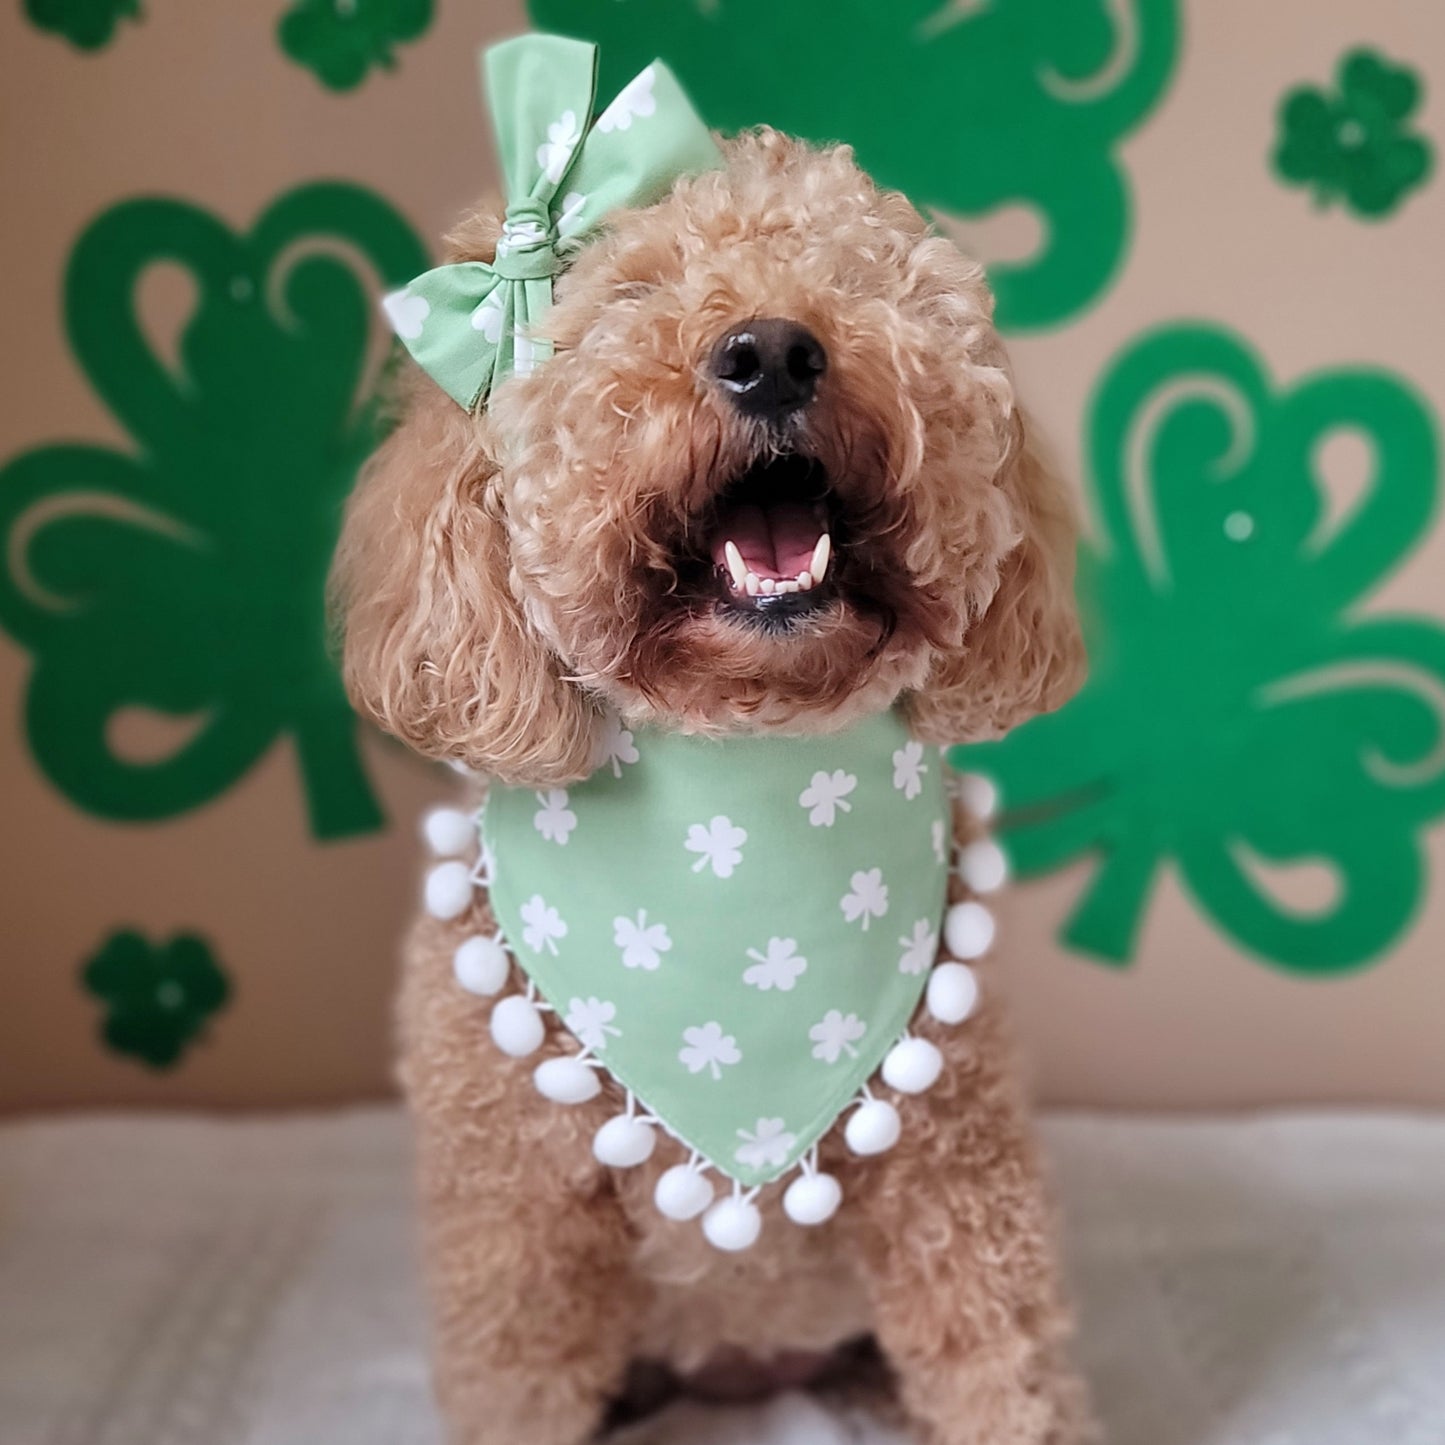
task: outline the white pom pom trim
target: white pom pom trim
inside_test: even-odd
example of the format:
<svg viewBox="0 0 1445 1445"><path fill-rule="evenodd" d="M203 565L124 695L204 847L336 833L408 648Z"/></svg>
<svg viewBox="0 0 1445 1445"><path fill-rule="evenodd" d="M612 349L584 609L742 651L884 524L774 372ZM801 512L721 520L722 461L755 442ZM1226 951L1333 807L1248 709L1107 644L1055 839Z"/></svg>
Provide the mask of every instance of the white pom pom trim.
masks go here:
<svg viewBox="0 0 1445 1445"><path fill-rule="evenodd" d="M506 983L510 974L511 959L500 936L475 935L463 941L457 948L453 957L454 973L458 982L466 991L479 996L490 996L499 993Z"/></svg>
<svg viewBox="0 0 1445 1445"><path fill-rule="evenodd" d="M734 1193L713 1204L702 1217L703 1234L713 1246L725 1252L740 1252L750 1248L758 1239L762 1226L761 1214L754 1202L756 1191L744 1194L738 1185Z"/></svg>
<svg viewBox="0 0 1445 1445"><path fill-rule="evenodd" d="M689 1162L672 1166L659 1177L654 1190L654 1204L663 1216L675 1221L684 1222L695 1218L712 1206L715 1196L715 1188L703 1173L705 1166L695 1153Z"/></svg>
<svg viewBox="0 0 1445 1445"><path fill-rule="evenodd" d="M990 837L975 840L959 849L956 866L957 874L974 893L989 894L1001 888L1008 878L1008 861L1000 845Z"/></svg>
<svg viewBox="0 0 1445 1445"><path fill-rule="evenodd" d="M982 957L991 947L995 937L996 927L993 916L983 904L974 899L952 905L945 914L943 937L948 951L958 959L969 961Z"/></svg>
<svg viewBox="0 0 1445 1445"><path fill-rule="evenodd" d="M478 836L478 820L476 814L468 814L452 807L442 807L431 810L423 819L423 835L429 849L440 858L460 857L470 851Z"/></svg>
<svg viewBox="0 0 1445 1445"><path fill-rule="evenodd" d="M427 875L424 888L424 899L427 912L439 921L448 921L461 915L471 904L474 884L469 864L459 860L453 860L436 865Z"/></svg>
<svg viewBox="0 0 1445 1445"><path fill-rule="evenodd" d="M998 786L992 778L979 773L965 772L958 775L955 782L956 795L969 815L980 822L989 822L998 812L1000 798Z"/></svg>

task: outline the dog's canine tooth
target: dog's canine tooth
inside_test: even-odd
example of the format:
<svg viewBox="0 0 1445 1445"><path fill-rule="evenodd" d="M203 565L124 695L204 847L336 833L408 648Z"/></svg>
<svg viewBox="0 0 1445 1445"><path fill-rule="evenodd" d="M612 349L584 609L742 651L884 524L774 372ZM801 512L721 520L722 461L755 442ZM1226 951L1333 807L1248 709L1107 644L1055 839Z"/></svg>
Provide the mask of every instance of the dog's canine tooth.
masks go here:
<svg viewBox="0 0 1445 1445"><path fill-rule="evenodd" d="M731 576L735 588L741 590L746 587L749 570L737 546L731 539L725 542L724 552L727 567Z"/></svg>
<svg viewBox="0 0 1445 1445"><path fill-rule="evenodd" d="M748 596L753 597L758 596L761 590L761 584L757 575L749 570L746 574L743 585Z"/></svg>
<svg viewBox="0 0 1445 1445"><path fill-rule="evenodd" d="M774 578L763 578L760 584L762 592L766 595L771 595L777 590L777 584Z"/></svg>
<svg viewBox="0 0 1445 1445"><path fill-rule="evenodd" d="M819 583L825 577L831 556L831 538L829 533L825 532L819 538L815 546L810 565L808 570L814 583Z"/></svg>
<svg viewBox="0 0 1445 1445"><path fill-rule="evenodd" d="M803 591L810 590L813 585L813 578L809 571L805 570L798 575L796 580L798 590Z"/></svg>

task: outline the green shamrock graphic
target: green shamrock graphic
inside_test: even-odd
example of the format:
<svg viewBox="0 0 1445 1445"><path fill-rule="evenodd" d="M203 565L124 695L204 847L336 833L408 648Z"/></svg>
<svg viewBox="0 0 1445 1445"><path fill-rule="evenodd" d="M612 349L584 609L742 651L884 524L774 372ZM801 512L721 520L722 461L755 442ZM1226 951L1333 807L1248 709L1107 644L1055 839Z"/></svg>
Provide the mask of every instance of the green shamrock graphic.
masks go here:
<svg viewBox="0 0 1445 1445"><path fill-rule="evenodd" d="M382 821L357 752L356 725L325 646L324 582L345 496L379 433L366 362L375 306L357 262L365 260L388 286L400 284L427 266L425 253L406 223L381 198L349 184L323 182L284 193L244 237L182 200L140 199L121 203L95 220L73 249L64 286L70 344L99 394L137 441L134 453L74 442L23 453L0 472L0 624L35 655L24 714L38 765L73 802L104 817L155 820L196 807L235 783L283 734L295 740L315 834L332 837L373 829ZM172 368L155 352L134 310L141 278L161 263L184 270L196 292ZM112 724L134 708L169 717L188 731L160 758L122 754Z"/></svg>
<svg viewBox="0 0 1445 1445"><path fill-rule="evenodd" d="M1258 358L1227 332L1200 324L1157 330L1128 348L1107 373L1094 400L1088 442L1095 530L1079 559L1091 650L1090 680L1072 703L996 742L959 751L958 760L1001 779L1006 842L1021 873L1038 874L1089 854L1098 864L1061 936L1070 945L1116 962L1128 959L1160 864L1171 857L1195 903L1245 948L1286 969L1321 973L1355 968L1386 948L1407 925L1425 887L1421 831L1445 811L1445 627L1431 619L1366 611L1363 602L1420 539L1437 502L1437 447L1430 415L1415 394L1390 374L1362 369L1319 372L1288 391L1274 392ZM1373 474L1342 518L1314 469L1319 446L1340 433L1368 443ZM1268 870L1325 864L1339 887L1328 906L1304 912L1279 906Z"/></svg>
<svg viewBox="0 0 1445 1445"><path fill-rule="evenodd" d="M82 969L83 986L107 1007L100 1034L111 1049L137 1058L158 1071L173 1067L201 1034L209 1017L224 1007L230 997L231 987L204 940L191 934L178 934L162 945L153 945L135 931L124 930L114 933Z"/></svg>
<svg viewBox="0 0 1445 1445"><path fill-rule="evenodd" d="M291 59L312 69L325 86L339 91L352 89L362 82L373 65L394 69L393 45L417 40L432 22L433 0L299 0L280 20L277 33L281 47Z"/></svg>
<svg viewBox="0 0 1445 1445"><path fill-rule="evenodd" d="M674 68L708 123L728 131L764 122L815 141L848 140L861 162L881 183L904 190L919 206L966 219L1020 204L1037 212L1045 237L1035 256L990 267L1001 326L1018 329L1052 325L1083 310L1107 287L1124 253L1130 225L1129 189L1116 156L1117 146L1156 105L1172 71L1178 43L1177 0L921 0L606 0L529 0L536 25L594 41L601 46L600 95L612 94L656 56Z"/></svg>
<svg viewBox="0 0 1445 1445"><path fill-rule="evenodd" d="M1364 48L1346 54L1338 65L1335 93L1303 85L1287 93L1278 112L1280 132L1273 160L1276 171L1289 184L1311 187L1321 206L1342 199L1358 215L1375 220L1392 212L1410 191L1424 183L1432 168L1434 154L1426 137L1409 129L1407 123L1420 104L1422 87L1417 75Z"/></svg>
<svg viewBox="0 0 1445 1445"><path fill-rule="evenodd" d="M36 28L62 35L78 48L85 50L98 50L109 44L121 19L139 20L142 16L141 0L25 0L25 14Z"/></svg>

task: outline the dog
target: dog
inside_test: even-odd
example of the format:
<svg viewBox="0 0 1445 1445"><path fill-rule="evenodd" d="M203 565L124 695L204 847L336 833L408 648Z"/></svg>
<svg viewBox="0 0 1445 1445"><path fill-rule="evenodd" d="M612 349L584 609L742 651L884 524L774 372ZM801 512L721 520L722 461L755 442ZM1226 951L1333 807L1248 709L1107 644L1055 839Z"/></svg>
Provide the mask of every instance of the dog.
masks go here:
<svg viewBox="0 0 1445 1445"><path fill-rule="evenodd" d="M348 690L358 710L414 749L501 786L563 790L591 776L607 722L705 737L776 735L823 739L890 709L919 743L941 746L993 736L1064 701L1079 684L1084 659L1073 597L1074 520L1065 488L1029 436L981 267L936 233L903 196L875 187L844 145L818 149L763 128L723 143L723 166L679 181L659 203L618 213L557 279L550 360L501 384L480 412L459 407L418 374L405 384L398 425L366 469L347 512L334 573ZM594 1100L559 1109L531 1087L534 1065L572 1046L555 1017L536 1056L518 1060L491 1042L485 1001L456 987L452 958L460 940L494 926L484 889L456 918L421 918L408 940L400 1005L401 1077L415 1118L438 1397L457 1445L578 1445L592 1437L639 1359L704 1382L753 1360L764 1378L800 1380L849 1341L876 1338L910 1427L926 1445L1075 1445L1090 1433L1084 1390L1069 1362L1070 1315L1058 1280L1049 1209L998 996L990 987L963 1031L917 1021L947 1065L932 1091L899 1100L903 1136L887 1154L858 1158L830 1133L818 1159L845 1187L837 1217L810 1231L782 1222L776 1191L761 1191L762 1236L747 1253L723 1253L652 1206L667 1152L628 1172L599 1164L588 1142L625 1096L609 1076ZM491 260L501 231L497 209L480 208L447 239L451 260ZM976 839L982 823L954 798L955 841ZM971 896L954 875L950 902Z"/></svg>

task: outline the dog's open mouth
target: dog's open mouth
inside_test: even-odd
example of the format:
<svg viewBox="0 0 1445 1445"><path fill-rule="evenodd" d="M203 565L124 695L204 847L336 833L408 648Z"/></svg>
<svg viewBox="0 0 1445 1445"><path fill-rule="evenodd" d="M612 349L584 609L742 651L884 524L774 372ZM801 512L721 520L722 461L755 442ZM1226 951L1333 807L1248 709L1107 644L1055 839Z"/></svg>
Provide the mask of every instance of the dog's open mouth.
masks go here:
<svg viewBox="0 0 1445 1445"><path fill-rule="evenodd" d="M707 523L706 541L720 603L733 610L779 620L799 616L822 605L832 593L835 579L834 548L838 520L826 471L819 463L795 452L758 462L729 485L718 498Z"/></svg>

